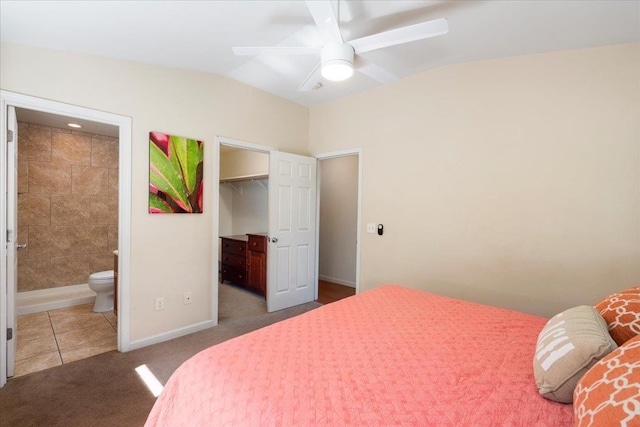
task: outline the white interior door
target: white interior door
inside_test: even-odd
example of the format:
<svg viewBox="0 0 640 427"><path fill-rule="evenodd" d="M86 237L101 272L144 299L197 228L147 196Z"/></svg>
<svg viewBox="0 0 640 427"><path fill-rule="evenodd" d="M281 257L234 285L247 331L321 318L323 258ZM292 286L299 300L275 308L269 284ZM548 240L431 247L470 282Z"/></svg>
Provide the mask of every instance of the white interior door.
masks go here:
<svg viewBox="0 0 640 427"><path fill-rule="evenodd" d="M6 214L7 222L7 312L7 329L12 332L10 338L7 334L7 377L11 377L14 375L15 363L15 357L17 337L17 319L15 307L15 300L17 289L17 240L18 236L17 219L17 154L18 132L17 120L14 107L8 105L7 118L7 128L8 132L7 139L7 210Z"/></svg>
<svg viewBox="0 0 640 427"><path fill-rule="evenodd" d="M271 312L312 301L315 299L316 229L316 159L288 153L272 151L270 155L269 184L269 233L267 279L267 310Z"/></svg>

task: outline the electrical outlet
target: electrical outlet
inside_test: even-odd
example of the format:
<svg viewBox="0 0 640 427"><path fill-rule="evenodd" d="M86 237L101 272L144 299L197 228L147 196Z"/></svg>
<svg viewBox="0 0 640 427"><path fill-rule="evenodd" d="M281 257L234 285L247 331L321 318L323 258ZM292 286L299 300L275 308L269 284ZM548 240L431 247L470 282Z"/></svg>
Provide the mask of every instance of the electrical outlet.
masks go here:
<svg viewBox="0 0 640 427"><path fill-rule="evenodd" d="M183 304L191 304L192 302L192 293L190 292L185 292L183 296Z"/></svg>
<svg viewBox="0 0 640 427"><path fill-rule="evenodd" d="M374 223L368 223L367 226L367 233L374 234L376 233L376 224Z"/></svg>
<svg viewBox="0 0 640 427"><path fill-rule="evenodd" d="M163 310L164 308L164 298L160 297L161 298L156 298L155 305L155 309L158 310Z"/></svg>

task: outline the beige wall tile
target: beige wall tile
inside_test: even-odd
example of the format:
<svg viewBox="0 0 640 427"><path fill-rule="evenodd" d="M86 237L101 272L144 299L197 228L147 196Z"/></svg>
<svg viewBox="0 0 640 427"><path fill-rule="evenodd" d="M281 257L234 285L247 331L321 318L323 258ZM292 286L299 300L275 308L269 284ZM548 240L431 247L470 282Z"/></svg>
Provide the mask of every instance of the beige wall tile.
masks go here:
<svg viewBox="0 0 640 427"><path fill-rule="evenodd" d="M89 254L104 253L108 251L109 233L108 225L86 225L84 226L77 226L74 230L74 254Z"/></svg>
<svg viewBox="0 0 640 427"><path fill-rule="evenodd" d="M73 165L72 182L72 194L97 195L108 192L108 169L95 167L83 166L77 166Z"/></svg>
<svg viewBox="0 0 640 427"><path fill-rule="evenodd" d="M51 208L49 195L45 194L34 194L27 193L18 195L18 223L20 226L41 225L49 225L51 222Z"/></svg>
<svg viewBox="0 0 640 427"><path fill-rule="evenodd" d="M91 138L85 134L67 134L53 131L51 141L51 154L52 162L77 165L91 165L91 153L92 147Z"/></svg>
<svg viewBox="0 0 640 427"><path fill-rule="evenodd" d="M91 201L91 220L92 224L118 224L118 207L117 198L113 197L97 196L92 196Z"/></svg>
<svg viewBox="0 0 640 427"><path fill-rule="evenodd" d="M90 223L90 207L91 197L86 195L56 194L51 196L51 225L81 225Z"/></svg>
<svg viewBox="0 0 640 427"><path fill-rule="evenodd" d="M42 257L32 258L18 258L18 291L26 291L44 289L49 288L50 258L47 255Z"/></svg>
<svg viewBox="0 0 640 427"><path fill-rule="evenodd" d="M64 164L58 164L30 161L28 170L29 178L29 193L60 193L67 194L71 192L71 166Z"/></svg>
<svg viewBox="0 0 640 427"><path fill-rule="evenodd" d="M109 185L108 183L109 194L117 195L119 191L119 170L117 169L109 169Z"/></svg>
<svg viewBox="0 0 640 427"><path fill-rule="evenodd" d="M51 268L49 274L49 279L52 287L56 287L80 284L87 283L90 274L89 263L89 255L70 255L72 256L51 257Z"/></svg>
<svg viewBox="0 0 640 427"><path fill-rule="evenodd" d="M108 232L108 250L112 251L118 249L118 225L109 225Z"/></svg>
<svg viewBox="0 0 640 427"><path fill-rule="evenodd" d="M73 227L69 226L31 226L29 231L30 249L30 257L38 257L47 255L54 256L67 256L72 253L74 241L73 231Z"/></svg>
<svg viewBox="0 0 640 427"><path fill-rule="evenodd" d="M92 140L91 165L95 167L101 167L117 169L119 165L119 145L117 140L109 139L105 139L94 137Z"/></svg>
<svg viewBox="0 0 640 427"><path fill-rule="evenodd" d="M114 264L114 256L112 252L100 254L94 254L90 256L90 268L92 273L96 272L101 271L113 270Z"/></svg>
<svg viewBox="0 0 640 427"><path fill-rule="evenodd" d="M18 162L18 174L17 172L18 180L18 194L27 193L29 190L29 184L28 179L29 175L28 172L29 160L19 159Z"/></svg>
<svg viewBox="0 0 640 427"><path fill-rule="evenodd" d="M43 162L51 162L51 132L50 128L36 127L32 125L24 126L19 125L18 132L18 157L21 159L25 159Z"/></svg>

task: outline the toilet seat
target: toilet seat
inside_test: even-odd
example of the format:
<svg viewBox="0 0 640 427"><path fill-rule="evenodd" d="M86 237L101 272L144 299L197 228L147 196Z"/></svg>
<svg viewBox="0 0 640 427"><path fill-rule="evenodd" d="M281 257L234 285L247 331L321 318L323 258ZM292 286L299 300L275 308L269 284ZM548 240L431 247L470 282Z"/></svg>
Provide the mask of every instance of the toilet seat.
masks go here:
<svg viewBox="0 0 640 427"><path fill-rule="evenodd" d="M102 271L94 273L89 276L89 284L100 284L113 282L114 278L114 270L109 270L107 271Z"/></svg>

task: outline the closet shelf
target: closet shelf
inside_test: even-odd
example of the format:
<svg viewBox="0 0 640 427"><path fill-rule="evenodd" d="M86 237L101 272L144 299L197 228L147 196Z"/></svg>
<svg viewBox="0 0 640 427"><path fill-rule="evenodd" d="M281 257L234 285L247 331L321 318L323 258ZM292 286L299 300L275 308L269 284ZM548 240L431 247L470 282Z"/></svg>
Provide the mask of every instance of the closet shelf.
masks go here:
<svg viewBox="0 0 640 427"><path fill-rule="evenodd" d="M226 183L241 182L260 181L261 180L268 179L269 175L267 174L256 174L254 175L248 175L242 176L232 177L221 179L220 178L220 183L222 184Z"/></svg>

